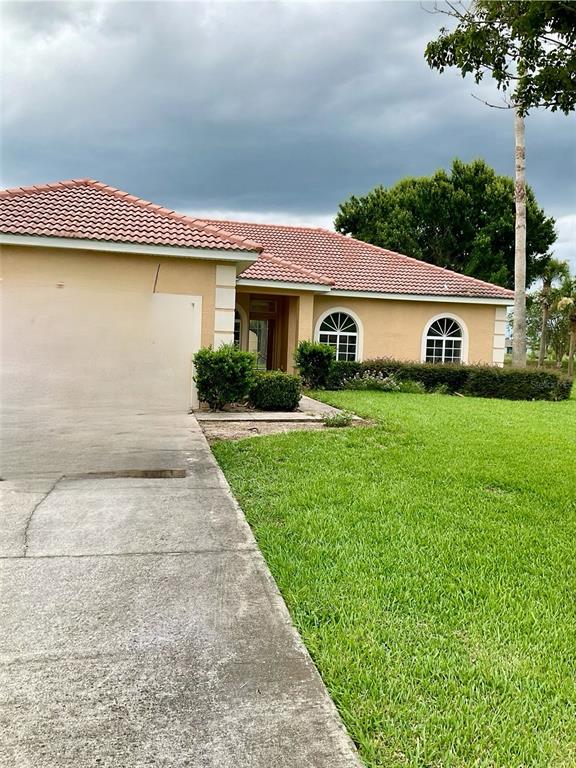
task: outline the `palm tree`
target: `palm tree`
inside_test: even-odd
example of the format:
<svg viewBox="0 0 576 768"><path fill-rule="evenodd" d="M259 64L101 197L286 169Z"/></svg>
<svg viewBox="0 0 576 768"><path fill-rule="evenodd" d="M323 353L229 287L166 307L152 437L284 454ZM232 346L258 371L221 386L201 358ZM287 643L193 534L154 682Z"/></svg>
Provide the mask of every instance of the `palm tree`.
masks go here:
<svg viewBox="0 0 576 768"><path fill-rule="evenodd" d="M576 278L568 277L559 289L560 298L556 302L556 309L560 312L566 315L569 323L569 342L568 365L568 376L574 379L574 362L576 355Z"/></svg>
<svg viewBox="0 0 576 768"><path fill-rule="evenodd" d="M542 309L542 318L538 364L538 367L542 367L546 358L548 349L548 329L550 309L553 301L552 290L555 282L559 280L565 280L569 278L569 268L566 262L551 258L544 269L542 275L542 288L540 292L540 298Z"/></svg>
<svg viewBox="0 0 576 768"><path fill-rule="evenodd" d="M526 191L525 168L525 126L524 117L520 110L515 107L514 116L515 150L515 262L514 273L515 279L514 296L513 343L512 362L515 367L526 367Z"/></svg>

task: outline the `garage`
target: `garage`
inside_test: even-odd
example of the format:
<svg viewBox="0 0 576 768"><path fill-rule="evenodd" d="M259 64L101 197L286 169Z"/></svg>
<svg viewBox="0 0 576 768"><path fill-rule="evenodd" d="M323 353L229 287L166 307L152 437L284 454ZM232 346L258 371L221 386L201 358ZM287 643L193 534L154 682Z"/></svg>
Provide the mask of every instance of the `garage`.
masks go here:
<svg viewBox="0 0 576 768"><path fill-rule="evenodd" d="M55 256L44 253L40 266L34 253L27 249L4 257L4 275L2 291L2 398L17 407L32 404L39 406L146 408L183 410L190 407L192 395L192 356L201 344L202 296L140 290L138 274L146 271L147 262L134 261L123 270L111 267L109 258L75 259L74 255Z"/></svg>
<svg viewBox="0 0 576 768"><path fill-rule="evenodd" d="M236 273L258 257L255 245L94 181L82 180L0 192L0 231L2 240L1 387L3 408L41 407L140 409L186 411L196 404L191 356L201 347L233 340Z"/></svg>

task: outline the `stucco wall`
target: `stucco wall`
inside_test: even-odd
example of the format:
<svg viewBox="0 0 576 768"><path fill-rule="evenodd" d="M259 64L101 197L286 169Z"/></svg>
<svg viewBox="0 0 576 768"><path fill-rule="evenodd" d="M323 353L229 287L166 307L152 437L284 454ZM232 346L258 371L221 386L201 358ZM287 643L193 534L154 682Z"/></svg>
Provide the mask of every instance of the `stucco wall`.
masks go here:
<svg viewBox="0 0 576 768"><path fill-rule="evenodd" d="M2 397L9 402L75 406L90 403L104 405L113 404L182 409L191 403L191 354L200 346L214 343L215 262L84 251L4 246L2 250L2 300L1 319Z"/></svg>
<svg viewBox="0 0 576 768"><path fill-rule="evenodd" d="M357 316L361 324L361 355L363 359L379 357L390 357L407 360L421 360L422 336L428 322L435 316L445 313L461 318L468 332L468 350L467 361L471 363L479 362L493 364L495 323L497 308L492 305L376 299L350 298L331 296L316 296L314 304L314 331L322 313L333 308L348 309Z"/></svg>

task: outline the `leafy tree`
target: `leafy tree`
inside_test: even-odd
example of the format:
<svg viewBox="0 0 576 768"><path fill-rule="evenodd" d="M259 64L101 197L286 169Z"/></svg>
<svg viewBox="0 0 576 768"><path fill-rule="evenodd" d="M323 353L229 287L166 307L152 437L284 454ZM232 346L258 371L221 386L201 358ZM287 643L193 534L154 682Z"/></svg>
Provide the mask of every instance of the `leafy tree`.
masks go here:
<svg viewBox="0 0 576 768"><path fill-rule="evenodd" d="M576 108L576 4L565 0L557 2L531 0L514 1L477 0L468 6L458 2L436 7L436 11L456 19L458 23L454 30L441 29L439 37L427 45L425 55L430 66L442 72L447 67L457 67L463 75L472 74L478 84L488 71L501 91L511 93L513 105L523 117L531 108L542 107L568 114Z"/></svg>
<svg viewBox="0 0 576 768"><path fill-rule="evenodd" d="M516 208L513 363L522 367L526 361L526 202L524 117L532 107L542 107L569 113L576 107L576 8L573 3L532 0L515 1L475 0L468 6L448 0L443 9L436 6L436 10L458 21L453 31L442 28L438 39L428 44L425 55L430 66L442 71L448 66L456 66L463 75L472 74L478 84L489 71L498 88L511 94L511 99L504 108L514 108L515 154L515 204Z"/></svg>
<svg viewBox="0 0 576 768"><path fill-rule="evenodd" d="M514 230L515 226L514 185L510 178L499 175L482 160L466 163L455 159L450 172L439 170L430 177L404 179L388 189L379 186L363 197L353 197L340 204L334 227L339 231L383 247L398 251L425 261L510 288L514 286ZM527 244L527 273L529 282L540 276L549 258L548 250L555 241L554 219L546 216L537 203L533 191L527 188L528 239Z"/></svg>

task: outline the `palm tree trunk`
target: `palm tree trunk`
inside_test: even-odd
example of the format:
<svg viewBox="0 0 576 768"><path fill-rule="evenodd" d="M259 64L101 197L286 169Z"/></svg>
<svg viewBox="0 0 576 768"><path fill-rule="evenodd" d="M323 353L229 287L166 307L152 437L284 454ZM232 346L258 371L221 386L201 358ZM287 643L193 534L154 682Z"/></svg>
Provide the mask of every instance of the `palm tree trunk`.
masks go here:
<svg viewBox="0 0 576 768"><path fill-rule="evenodd" d="M569 319L571 320L570 333L570 342L568 360L568 377L574 379L574 361L576 354L576 313Z"/></svg>
<svg viewBox="0 0 576 768"><path fill-rule="evenodd" d="M517 367L526 367L526 192L525 169L525 131L524 118L516 108L514 121L515 129L515 209L516 213L515 226L515 274L513 334L513 343L512 364Z"/></svg>
<svg viewBox="0 0 576 768"><path fill-rule="evenodd" d="M542 320L539 352L538 367L541 368L544 364L547 353L547 345L549 306L547 297L543 302L542 307Z"/></svg>

